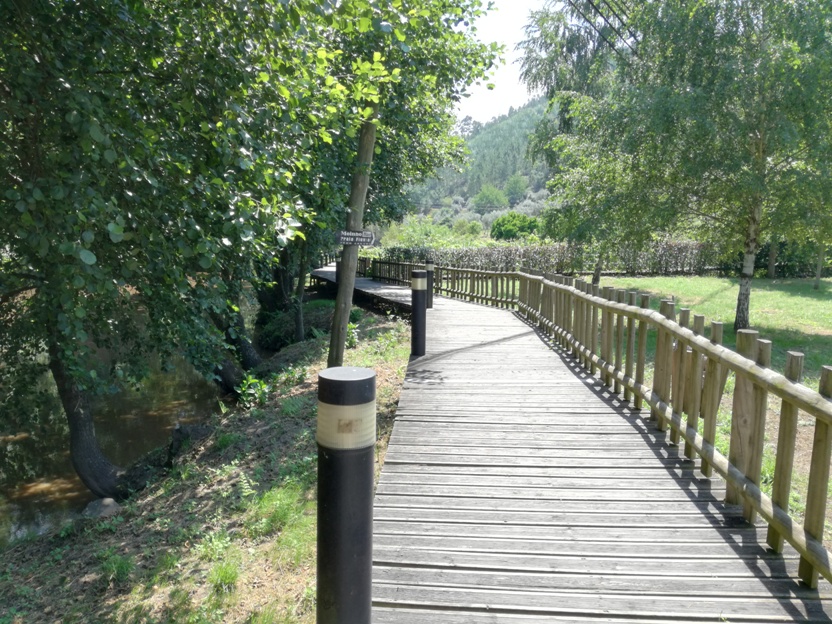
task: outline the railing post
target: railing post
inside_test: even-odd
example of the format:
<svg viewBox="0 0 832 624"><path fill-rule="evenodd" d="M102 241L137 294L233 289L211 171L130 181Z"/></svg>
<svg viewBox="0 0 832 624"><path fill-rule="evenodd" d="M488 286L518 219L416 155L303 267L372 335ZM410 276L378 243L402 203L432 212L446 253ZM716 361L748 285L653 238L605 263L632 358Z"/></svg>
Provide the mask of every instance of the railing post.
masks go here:
<svg viewBox="0 0 832 624"><path fill-rule="evenodd" d="M614 366L616 373L622 371L623 355L623 350L624 330L625 318L623 314L615 312L615 341ZM615 292L615 303L626 303L626 291L623 289L617 289ZM614 391L617 396L622 391L622 384L618 381L616 376L615 380Z"/></svg>
<svg viewBox="0 0 832 624"><path fill-rule="evenodd" d="M373 494L376 429L376 375L373 369L349 367L335 367L319 372L317 425L318 465L317 580L317 624L370 624L371 618Z"/></svg>
<svg viewBox="0 0 832 624"><path fill-rule="evenodd" d="M706 368L701 409L703 424L703 438L706 443L713 445L715 441L718 408L722 395L725 378L720 363L712 358L707 358ZM723 341L723 324L719 322L711 322L711 343L715 345L721 345ZM704 476L710 478L713 470L712 466L704 457L701 462L701 471Z"/></svg>
<svg viewBox="0 0 832 624"><path fill-rule="evenodd" d="M654 371L654 378L653 389L664 403L670 403L670 389L672 381L673 353L673 335L667 330L659 328L658 332ZM671 300L662 300L660 312L667 320L675 321L675 303ZM666 431L665 418L655 408L652 412L652 416L656 421L658 431Z"/></svg>
<svg viewBox="0 0 832 624"><path fill-rule="evenodd" d="M784 399L782 402L777 444L775 470L772 488L772 502L788 512L790 499L792 475L795 453L795 445L798 423L798 409L790 402ZM802 376L804 357L802 353L788 351L784 374L792 383L800 383ZM769 526L767 536L767 542L770 548L778 553L782 553L784 544L784 538L777 530Z"/></svg>
<svg viewBox="0 0 832 624"><path fill-rule="evenodd" d="M688 380L685 398L685 404L687 411L687 425L694 429L698 428L702 394L702 354L695 350L688 347ZM705 319L704 315L694 315L694 321L693 330L695 335L700 336L704 335ZM686 441L685 448L685 456L689 459L695 459L695 452L691 444Z"/></svg>
<svg viewBox="0 0 832 624"><path fill-rule="evenodd" d="M804 522L804 527L811 536L822 542L824 529L830 471L830 460L832 456L832 427L826 422L816 418L814 438L807 493L807 501ZM801 556L798 572L801 580L812 588L816 588L818 583L818 572L811 563ZM824 366L822 369L819 390L820 394L827 399L832 400L832 366Z"/></svg>
<svg viewBox="0 0 832 624"><path fill-rule="evenodd" d="M649 323L645 320L640 320L638 324L638 337L636 369L636 381L640 384L644 384L644 377L646 362L647 334L649 327ZM649 309L649 305L650 299L649 295L641 294L639 301L639 307L644 310ZM640 393L635 393L634 408L640 410L643 403L643 399Z"/></svg>
<svg viewBox="0 0 832 624"><path fill-rule="evenodd" d="M626 322L626 333L625 376L632 379L634 371L635 337L636 327L634 317L628 316ZM627 291L627 305L631 307L635 307L637 303L637 293L634 291ZM624 387L623 398L626 403L629 403L632 397L632 392L628 386Z"/></svg>
<svg viewBox="0 0 832 624"><path fill-rule="evenodd" d="M434 271L435 267L433 259L429 258L425 260L425 269L427 276L426 303L426 309L433 309L434 279Z"/></svg>
<svg viewBox="0 0 832 624"><path fill-rule="evenodd" d="M593 303L592 305L591 326L591 352L593 356L598 354L598 340L599 309L597 304ZM592 293L593 297L600 297L600 289L598 285L592 284ZM593 361L591 365L591 375L594 376L596 371L596 365Z"/></svg>
<svg viewBox="0 0 832 624"><path fill-rule="evenodd" d="M745 475L748 475L749 461L754 433L757 423L757 416L755 412L754 387L753 381L737 370L733 398L729 455L729 461ZM736 352L755 363L758 353L758 331L745 329L737 331L736 340ZM739 491L729 483L726 490L726 504L742 504Z"/></svg>
<svg viewBox="0 0 832 624"><path fill-rule="evenodd" d="M426 312L427 290L427 273L423 270L413 270L411 274L411 307L412 311L411 322L411 356L421 356L425 355L426 347Z"/></svg>
<svg viewBox="0 0 832 624"><path fill-rule="evenodd" d="M682 415L685 408L684 404L686 391L687 368L686 345L681 339L677 339L674 352L671 397L672 411L677 414ZM679 318L678 323L680 327L688 329L690 321L690 308L682 308L679 312ZM678 445L680 440L680 432L676 429L671 429L670 438L671 445Z"/></svg>

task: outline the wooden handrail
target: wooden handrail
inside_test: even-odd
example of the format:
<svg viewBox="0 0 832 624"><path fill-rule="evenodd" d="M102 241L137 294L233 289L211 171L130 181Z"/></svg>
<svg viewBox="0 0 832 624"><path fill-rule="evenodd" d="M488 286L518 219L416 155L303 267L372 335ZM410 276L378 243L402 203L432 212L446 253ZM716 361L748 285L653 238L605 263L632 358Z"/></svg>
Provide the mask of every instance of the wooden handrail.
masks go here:
<svg viewBox="0 0 832 624"><path fill-rule="evenodd" d="M488 305L515 309L529 321L552 335L553 340L593 375L598 370L603 384L639 410L646 403L658 429L671 428L671 443L684 440L686 457L700 456L702 473L707 477L715 470L724 478L728 487L727 503L742 503L744 517L751 522L756 513L769 524L768 544L779 553L785 539L802 555L798 575L808 586L816 587L819 574L831 582L830 554L822 544L832 452L832 366L823 367L818 393L800 384L801 354L790 353L785 376L768 368L772 344L751 331L738 333L738 353L722 346L722 323L711 323L710 339L705 337L705 318L694 315L691 328L689 309L676 310L672 301L663 301L659 313L649 309L649 296L590 285L570 277L546 275L530 270L503 272L436 266L435 293ZM798 409L815 419L815 429L804 525L799 524L788 512ZM767 397L769 393L781 398L782 406L772 498L760 490L760 479ZM717 412L729 372L733 371L737 377L732 414L730 460L714 447ZM421 265L389 262L373 261L373 276L380 272L400 283L409 283L410 270ZM659 331L652 388L645 384L647 332L652 328ZM697 429L701 418L704 427L701 435Z"/></svg>

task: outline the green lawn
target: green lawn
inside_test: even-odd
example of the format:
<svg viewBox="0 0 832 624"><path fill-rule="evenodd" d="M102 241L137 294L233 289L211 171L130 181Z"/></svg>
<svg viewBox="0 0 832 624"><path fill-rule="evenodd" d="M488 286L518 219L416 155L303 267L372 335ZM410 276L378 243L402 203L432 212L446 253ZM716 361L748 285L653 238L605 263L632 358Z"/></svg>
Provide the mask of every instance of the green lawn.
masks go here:
<svg viewBox="0 0 832 624"><path fill-rule="evenodd" d="M832 365L832 279L823 279L819 290L812 290L813 279L755 279L752 283L751 306L750 316L753 329L759 330L761 338L772 340L773 369L783 372L786 351L799 351L805 354L804 376L806 385L817 389L821 366ZM702 314L706 316L706 325L713 321L723 321L725 330L724 344L733 349L735 345L733 326L739 280L732 278L698 277L656 277L634 278L603 278L601 284L651 293L651 306L658 310L660 299L674 297L677 310L686 306L691 309L691 315Z"/></svg>

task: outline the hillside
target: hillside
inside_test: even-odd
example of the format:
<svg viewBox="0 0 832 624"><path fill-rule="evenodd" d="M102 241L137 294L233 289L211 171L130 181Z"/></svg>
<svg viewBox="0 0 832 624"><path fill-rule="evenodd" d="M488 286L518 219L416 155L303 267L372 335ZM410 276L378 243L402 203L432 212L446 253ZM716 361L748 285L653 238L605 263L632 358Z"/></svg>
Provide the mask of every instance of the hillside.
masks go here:
<svg viewBox="0 0 832 624"><path fill-rule="evenodd" d="M459 132L465 136L470 153L466 163L462 163L463 171L455 171L449 168L443 169L437 178L413 190L412 198L424 214L432 208L467 205L470 199L477 195L485 184L490 184L502 190L512 176L519 175L526 179L528 191L534 193L544 188L548 172L544 162L532 163L527 156L528 138L546 111L547 102L541 97L518 109L513 109L506 115L498 117L483 125L466 118L459 125Z"/></svg>

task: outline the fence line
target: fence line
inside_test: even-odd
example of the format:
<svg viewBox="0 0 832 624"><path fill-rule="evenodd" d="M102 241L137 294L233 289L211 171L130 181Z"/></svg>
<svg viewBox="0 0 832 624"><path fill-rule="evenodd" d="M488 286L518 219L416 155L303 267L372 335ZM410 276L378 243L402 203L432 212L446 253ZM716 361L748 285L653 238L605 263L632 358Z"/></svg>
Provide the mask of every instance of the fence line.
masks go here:
<svg viewBox="0 0 832 624"><path fill-rule="evenodd" d="M714 470L727 481L727 504L742 504L744 518L753 523L756 513L769 524L767 543L775 552L782 552L784 539L800 553L799 577L808 585L816 588L819 574L832 582L829 552L822 546L832 453L832 366L823 366L818 393L800 384L803 355L789 352L785 376L770 369L771 341L760 339L757 331L739 330L737 337L738 353L722 346L723 324L712 321L708 339L705 335L705 317L696 314L692 322L688 309L676 310L673 300L662 300L659 313L649 309L649 296L621 289L594 286L582 280L528 270L497 272L436 266L435 271L435 293L442 295L517 311L551 337L593 375L598 371L603 384L638 409L649 405L651 419L660 431L670 430L671 443L684 441L686 457L700 456L703 475L711 476ZM815 431L804 520L802 525L789 515L798 410L814 419ZM778 396L782 402L771 498L760 490L768 394ZM732 405L730 446L727 458L715 448L718 410L730 372L737 376ZM377 279L408 285L410 272L421 265L374 260L365 271ZM658 332L652 384L646 386L647 335L650 330Z"/></svg>

